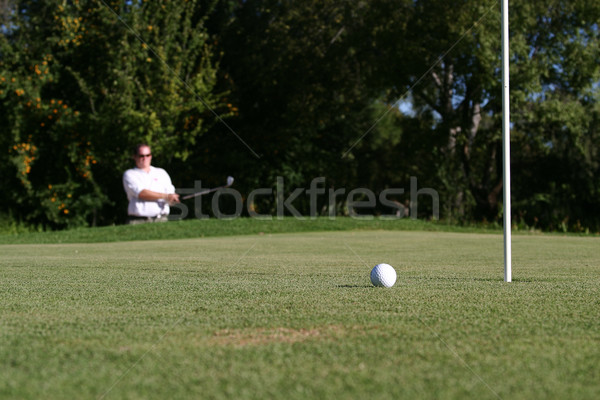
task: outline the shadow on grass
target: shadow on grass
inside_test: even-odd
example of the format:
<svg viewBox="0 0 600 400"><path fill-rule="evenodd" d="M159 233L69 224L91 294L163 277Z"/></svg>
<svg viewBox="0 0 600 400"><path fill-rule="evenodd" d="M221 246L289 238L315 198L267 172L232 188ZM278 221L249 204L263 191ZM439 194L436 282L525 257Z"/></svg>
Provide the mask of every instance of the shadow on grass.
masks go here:
<svg viewBox="0 0 600 400"><path fill-rule="evenodd" d="M371 285L366 284L364 285L336 285L336 287L341 288L373 288L373 286Z"/></svg>
<svg viewBox="0 0 600 400"><path fill-rule="evenodd" d="M404 281L418 281L441 282L481 282L504 283L504 279L502 276L496 277L468 277L446 276L411 276L405 278ZM552 279L538 278L525 277L523 278L513 278L511 283L529 283L552 282Z"/></svg>
<svg viewBox="0 0 600 400"><path fill-rule="evenodd" d="M468 281L494 282L503 282L503 277L495 278L497 277L491 278L461 277L451 276L429 276L431 277L425 276L412 276L410 277L406 277L405 280L426 281L452 281L456 282L461 281L465 282Z"/></svg>

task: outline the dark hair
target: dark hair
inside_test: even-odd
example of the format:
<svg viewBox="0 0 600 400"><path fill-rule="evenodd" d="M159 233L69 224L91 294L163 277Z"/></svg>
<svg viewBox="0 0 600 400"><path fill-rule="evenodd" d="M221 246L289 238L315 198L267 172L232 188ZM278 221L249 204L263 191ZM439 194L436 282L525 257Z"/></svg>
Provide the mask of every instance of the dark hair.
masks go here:
<svg viewBox="0 0 600 400"><path fill-rule="evenodd" d="M144 143L138 143L133 149L132 155L135 156L137 156L139 153L140 148L145 147L151 148L150 147L148 144Z"/></svg>

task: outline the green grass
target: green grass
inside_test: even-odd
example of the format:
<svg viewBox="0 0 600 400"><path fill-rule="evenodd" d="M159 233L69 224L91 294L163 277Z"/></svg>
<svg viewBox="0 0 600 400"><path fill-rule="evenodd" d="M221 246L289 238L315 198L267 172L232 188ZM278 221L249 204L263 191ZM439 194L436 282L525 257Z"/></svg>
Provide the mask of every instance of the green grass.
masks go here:
<svg viewBox="0 0 600 400"><path fill-rule="evenodd" d="M196 219L172 222L164 224L147 224L131 226L127 225L92 228L85 228L57 231L3 234L0 230L0 244L38 244L61 243L89 243L148 240L179 239L269 233L311 232L320 231L377 230L411 230L477 232L498 232L500 228L495 226L481 227L461 227L441 222L430 222L421 220L403 219L364 219L343 217L332 219L324 217L300 220L292 217L281 219L263 220L259 219L241 218L228 220L208 219Z"/></svg>
<svg viewBox="0 0 600 400"><path fill-rule="evenodd" d="M495 224L485 224L461 226L443 221L430 221L406 219L391 219L379 218L367 219L343 217L332 219L324 217L300 220L292 217L280 219L267 220L246 218L240 218L228 220L210 219L195 219L159 224L127 225L72 229L59 231L34 232L16 231L0 231L0 244L49 244L72 243L101 243L126 241L180 239L279 233L367 230L365 231L384 230L417 231L475 233L501 233L503 228ZM529 228L519 229L516 225L512 232L518 234L534 234L600 237L600 233L564 233L542 232Z"/></svg>
<svg viewBox="0 0 600 400"><path fill-rule="evenodd" d="M375 230L251 235L176 240L36 245L0 245L0 398L157 399L171 398L236 399L282 398L291 399L321 398L526 399L536 398L595 399L600 396L600 239L592 237L515 236L513 242L514 283L507 284L502 281L502 236L498 234ZM381 261L394 265L400 277L391 289L373 288L368 279L370 268Z"/></svg>

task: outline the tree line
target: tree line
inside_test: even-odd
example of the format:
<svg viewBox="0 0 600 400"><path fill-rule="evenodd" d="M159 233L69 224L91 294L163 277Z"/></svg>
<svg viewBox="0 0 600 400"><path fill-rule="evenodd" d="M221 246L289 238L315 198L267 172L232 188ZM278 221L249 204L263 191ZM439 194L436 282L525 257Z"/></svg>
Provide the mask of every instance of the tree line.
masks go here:
<svg viewBox="0 0 600 400"><path fill-rule="evenodd" d="M5 215L15 221L51 229L120 223L125 220L126 200L120 177L131 166L130 149L140 141L152 144L153 163L168 170L176 187L191 188L198 179L206 186L220 186L228 174L236 177L236 188L244 195L259 187L275 188L278 177L285 179L286 189L306 188L315 177L324 177L327 189L364 187L376 192L391 188L410 188L411 176L439 193L441 218L455 222L500 222L502 217L501 76L500 1L472 0L275 1L271 0L123 1L9 0L1 2L0 73L0 204ZM532 2L517 0L510 2L512 195L514 223L547 230L600 231L600 103L599 2L588 0ZM250 206L262 215L274 212L277 199L263 196ZM301 197L294 205L299 210L311 206ZM411 197L408 193L395 199L403 204ZM418 205L425 218L432 211Z"/></svg>

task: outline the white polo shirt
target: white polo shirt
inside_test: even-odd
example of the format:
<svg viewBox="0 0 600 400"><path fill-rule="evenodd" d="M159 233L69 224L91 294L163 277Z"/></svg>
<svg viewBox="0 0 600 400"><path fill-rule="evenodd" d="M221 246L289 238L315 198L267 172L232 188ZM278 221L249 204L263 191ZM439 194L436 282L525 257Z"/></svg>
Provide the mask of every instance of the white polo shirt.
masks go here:
<svg viewBox="0 0 600 400"><path fill-rule="evenodd" d="M151 166L149 173L139 168L128 169L123 175L123 185L129 201L128 208L128 215L147 217L155 217L161 215L168 215L170 211L169 205L165 200L149 201L145 201L138 198L140 192L145 189L156 192L169 194L175 192L175 188L172 184L170 177L164 169Z"/></svg>

